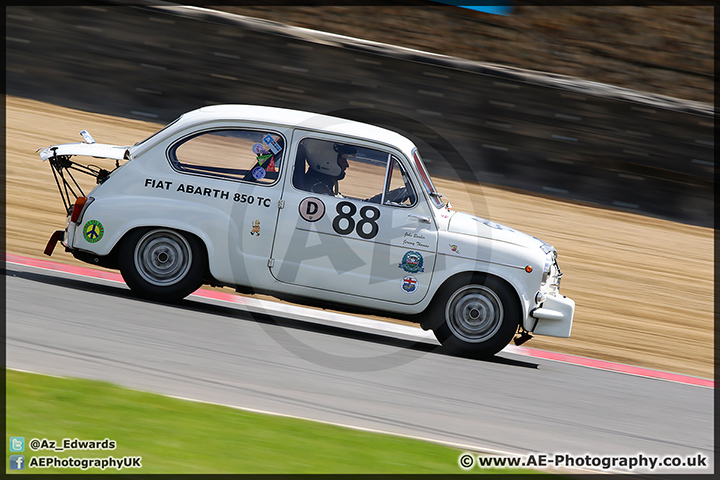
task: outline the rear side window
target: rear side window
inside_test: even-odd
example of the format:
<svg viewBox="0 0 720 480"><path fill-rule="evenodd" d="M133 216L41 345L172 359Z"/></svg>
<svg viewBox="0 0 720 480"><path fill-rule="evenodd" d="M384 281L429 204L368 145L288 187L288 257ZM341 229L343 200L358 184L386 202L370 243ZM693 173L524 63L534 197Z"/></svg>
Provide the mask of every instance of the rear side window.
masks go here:
<svg viewBox="0 0 720 480"><path fill-rule="evenodd" d="M285 142L282 136L272 132L232 129L217 129L196 134L177 143L169 150L169 158L172 165L178 171L228 179L264 184L271 184L277 182L285 148Z"/></svg>

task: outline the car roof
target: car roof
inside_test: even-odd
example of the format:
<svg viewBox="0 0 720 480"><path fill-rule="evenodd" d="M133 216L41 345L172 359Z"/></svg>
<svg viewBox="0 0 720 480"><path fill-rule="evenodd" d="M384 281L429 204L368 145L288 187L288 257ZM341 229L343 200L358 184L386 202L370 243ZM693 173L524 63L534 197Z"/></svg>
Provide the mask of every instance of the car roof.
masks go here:
<svg viewBox="0 0 720 480"><path fill-rule="evenodd" d="M415 146L409 139L391 130L368 124L326 115L297 110L266 106L233 104L224 104L203 107L184 114L168 126L163 133L162 138L172 135L176 132L193 126L216 121L247 121L323 132L362 138L395 146L409 155Z"/></svg>

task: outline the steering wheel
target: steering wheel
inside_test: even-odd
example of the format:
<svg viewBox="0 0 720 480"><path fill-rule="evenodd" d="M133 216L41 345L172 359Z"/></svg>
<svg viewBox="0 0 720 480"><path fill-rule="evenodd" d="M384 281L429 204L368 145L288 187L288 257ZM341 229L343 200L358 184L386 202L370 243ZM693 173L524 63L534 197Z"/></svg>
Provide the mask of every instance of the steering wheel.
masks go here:
<svg viewBox="0 0 720 480"><path fill-rule="evenodd" d="M403 204L407 200L409 200L411 204L415 202L415 196L413 190L409 190L405 187L400 187L387 192L385 196L385 204ZM380 203L382 196L382 192L372 197L366 199L363 201L374 203Z"/></svg>
<svg viewBox="0 0 720 480"><path fill-rule="evenodd" d="M414 203L415 199L414 198L413 192L409 192L406 187L400 187L387 192L385 199L387 204L387 202L398 204L403 204L405 201L410 200L410 203Z"/></svg>

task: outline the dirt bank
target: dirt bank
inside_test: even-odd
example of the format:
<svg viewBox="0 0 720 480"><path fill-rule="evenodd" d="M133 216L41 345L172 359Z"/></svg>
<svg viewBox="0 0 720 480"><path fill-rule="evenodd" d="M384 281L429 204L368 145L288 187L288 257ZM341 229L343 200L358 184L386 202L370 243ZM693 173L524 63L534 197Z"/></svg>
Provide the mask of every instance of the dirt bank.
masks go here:
<svg viewBox="0 0 720 480"><path fill-rule="evenodd" d="M581 5L515 6L509 16L494 15L456 7L435 4L404 6L399 0L395 6L224 6L212 8L298 26L488 63L492 63L572 76L627 88L709 103L714 102L714 15L712 6L609 6Z"/></svg>

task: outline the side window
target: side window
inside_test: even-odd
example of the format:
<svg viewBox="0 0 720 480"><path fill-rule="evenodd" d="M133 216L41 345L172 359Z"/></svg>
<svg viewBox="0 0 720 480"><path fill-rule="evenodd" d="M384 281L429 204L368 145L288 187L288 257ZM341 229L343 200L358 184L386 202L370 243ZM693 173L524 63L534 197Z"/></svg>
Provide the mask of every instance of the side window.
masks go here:
<svg viewBox="0 0 720 480"><path fill-rule="evenodd" d="M278 177L284 150L284 140L280 135L268 132L233 129L224 129L204 132L184 140L170 149L170 160L174 168L180 171L264 184L274 183Z"/></svg>
<svg viewBox="0 0 720 480"><path fill-rule="evenodd" d="M406 172L397 158L392 157L388 178L384 201L386 205L411 206L415 204L417 198L414 190Z"/></svg>
<svg viewBox="0 0 720 480"><path fill-rule="evenodd" d="M389 154L381 151L350 144L316 139L306 138L299 143L293 179L293 183L296 188L314 193L355 199L380 204L384 187Z"/></svg>

